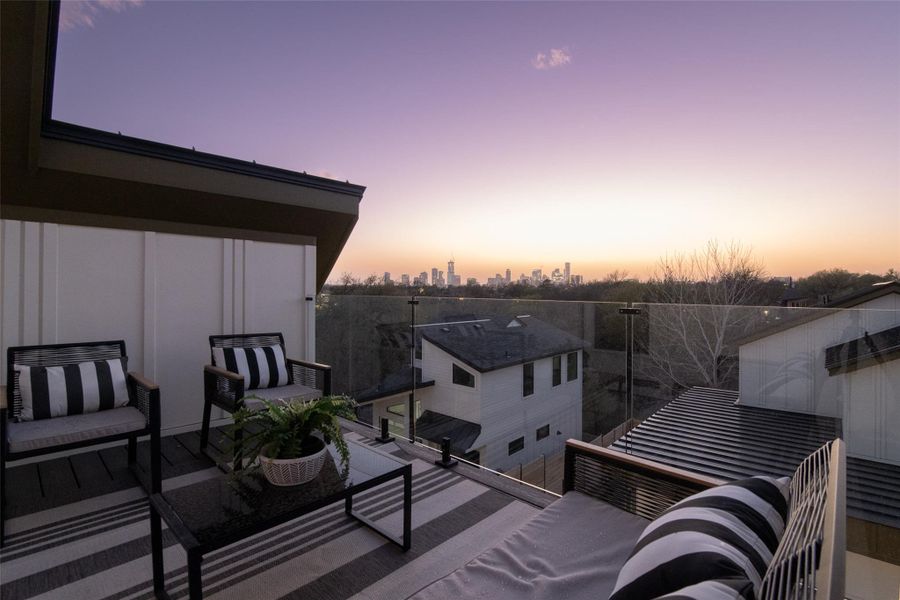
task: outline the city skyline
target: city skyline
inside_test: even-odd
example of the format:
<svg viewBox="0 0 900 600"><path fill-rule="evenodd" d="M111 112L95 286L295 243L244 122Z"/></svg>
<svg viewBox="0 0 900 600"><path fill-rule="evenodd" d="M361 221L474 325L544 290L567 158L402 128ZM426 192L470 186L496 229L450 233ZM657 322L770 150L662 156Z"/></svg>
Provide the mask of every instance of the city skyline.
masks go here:
<svg viewBox="0 0 900 600"><path fill-rule="evenodd" d="M745 2L441 3L120 3L113 9L66 2L60 36L53 113L59 120L366 185L358 222L330 276L409 270L414 255L441 265L449 252L480 279L494 274L499 263L518 272L571 259L589 280L619 269L645 279L662 255L699 249L709 240L736 241L752 248L771 274L802 276L827 267L883 273L900 262L897 236L900 219L900 4L872 2L760 3Z"/></svg>
<svg viewBox="0 0 900 600"><path fill-rule="evenodd" d="M474 280L474 283L492 286L506 285L527 280L528 284L537 285L545 279L557 284L579 284L587 281L583 275L571 272L571 263L567 261L563 263L561 267L555 267L544 273L543 267L532 268L515 276L513 270L508 267L500 271L495 272L493 276L479 277L471 274L461 275L455 272L455 260L449 259L446 278L445 272L437 267L431 267L429 276L429 270L425 270L416 275L411 271L383 271L380 275L376 273L365 274L364 278L375 277L384 284L392 283L402 285L435 285L439 287L446 287L462 285ZM329 278L329 284L338 284L345 275L357 275L347 272L337 277Z"/></svg>

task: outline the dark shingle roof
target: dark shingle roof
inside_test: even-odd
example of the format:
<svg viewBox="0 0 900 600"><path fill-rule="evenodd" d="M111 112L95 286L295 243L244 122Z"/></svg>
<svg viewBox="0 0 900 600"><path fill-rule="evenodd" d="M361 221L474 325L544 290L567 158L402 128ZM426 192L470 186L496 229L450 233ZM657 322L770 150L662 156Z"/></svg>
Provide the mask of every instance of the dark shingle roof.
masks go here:
<svg viewBox="0 0 900 600"><path fill-rule="evenodd" d="M486 372L584 348L584 340L531 316L477 318L471 322L442 325L438 324L423 328L423 338L480 372Z"/></svg>
<svg viewBox="0 0 900 600"><path fill-rule="evenodd" d="M692 387L612 445L614 449L699 473L730 480L761 474L777 476L791 475L805 457L827 441L841 435L841 420L828 417L738 405L738 392ZM853 457L847 457L847 507L849 516L900 528L900 466Z"/></svg>
<svg viewBox="0 0 900 600"><path fill-rule="evenodd" d="M410 368L406 367L396 372L389 374L378 384L354 395L356 400L359 404L371 402L378 399L412 390L412 376ZM430 387L434 385L434 380L422 381L422 373L420 368L416 368L416 388Z"/></svg>
<svg viewBox="0 0 900 600"><path fill-rule="evenodd" d="M416 421L416 436L430 441L439 444L445 436L451 439L451 452L460 456L466 453L481 433L481 425L429 410L425 410Z"/></svg>

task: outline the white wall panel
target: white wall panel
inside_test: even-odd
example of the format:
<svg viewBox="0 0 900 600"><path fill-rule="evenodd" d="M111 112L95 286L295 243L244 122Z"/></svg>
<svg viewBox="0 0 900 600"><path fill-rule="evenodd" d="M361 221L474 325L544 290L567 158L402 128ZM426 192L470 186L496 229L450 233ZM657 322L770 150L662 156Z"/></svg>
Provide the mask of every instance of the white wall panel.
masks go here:
<svg viewBox="0 0 900 600"><path fill-rule="evenodd" d="M156 233L155 237L156 281L155 293L148 293L148 297L155 297L156 332L147 331L147 337L155 336L156 371L150 376L165 386L162 411L163 422L181 425L199 422L202 416L203 382L202 369L210 360L208 336L219 332L222 323L223 303L223 239L194 237Z"/></svg>
<svg viewBox="0 0 900 600"><path fill-rule="evenodd" d="M220 333L248 333L256 331L283 331L290 356L314 360L314 304L304 298L315 296L315 248L237 240L2 220L0 224L0 337L4 349L12 345L126 339L130 369L140 371L161 385L163 429L197 427L202 415L202 366L209 361L208 335ZM2 377L5 384L5 350Z"/></svg>

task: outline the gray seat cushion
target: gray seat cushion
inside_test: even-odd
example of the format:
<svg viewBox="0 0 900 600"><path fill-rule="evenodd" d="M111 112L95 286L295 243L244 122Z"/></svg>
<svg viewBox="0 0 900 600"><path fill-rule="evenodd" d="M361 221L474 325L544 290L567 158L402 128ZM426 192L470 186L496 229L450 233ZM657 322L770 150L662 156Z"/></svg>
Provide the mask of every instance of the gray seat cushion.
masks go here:
<svg viewBox="0 0 900 600"><path fill-rule="evenodd" d="M42 449L145 429L146 423L144 415L137 408L126 406L92 413L65 416L26 422L12 422L8 424L8 436L10 452L16 453Z"/></svg>
<svg viewBox="0 0 900 600"><path fill-rule="evenodd" d="M417 600L480 598L495 600L546 599L606 599L612 591L619 571L649 521L577 492L570 492L542 511L513 534L469 563L430 585L411 597Z"/></svg>
<svg viewBox="0 0 900 600"><path fill-rule="evenodd" d="M251 410L258 410L263 408L262 400L287 402L298 400L310 400L318 398L322 396L321 390L309 387L299 384L290 384L290 385L268 388L263 388L250 390L245 394L244 401L244 405ZM248 398L248 396L255 396L258 398Z"/></svg>

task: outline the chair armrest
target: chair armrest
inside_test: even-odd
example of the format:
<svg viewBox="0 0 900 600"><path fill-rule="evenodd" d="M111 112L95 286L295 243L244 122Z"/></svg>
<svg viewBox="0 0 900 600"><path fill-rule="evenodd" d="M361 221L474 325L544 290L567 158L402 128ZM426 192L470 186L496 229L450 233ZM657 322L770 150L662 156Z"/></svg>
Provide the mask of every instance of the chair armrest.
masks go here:
<svg viewBox="0 0 900 600"><path fill-rule="evenodd" d="M230 412L234 412L241 408L245 389L244 376L225 369L208 364L204 368L204 392L206 401Z"/></svg>
<svg viewBox="0 0 900 600"><path fill-rule="evenodd" d="M243 383L244 379L243 375L225 370L225 369L211 365L204 365L204 371L213 375L234 381L239 381Z"/></svg>
<svg viewBox="0 0 900 600"><path fill-rule="evenodd" d="M142 387L148 390L157 390L159 389L158 385L145 377L141 374L136 372L129 372L128 375L134 380L137 385Z"/></svg>
<svg viewBox="0 0 900 600"><path fill-rule="evenodd" d="M563 492L575 490L592 496L628 512L653 520L672 505L692 494L722 484L724 480L701 475L616 451L571 439L566 442Z"/></svg>
<svg viewBox="0 0 900 600"><path fill-rule="evenodd" d="M293 383L300 383L321 390L324 396L331 395L332 391L331 378L331 366L323 364L295 359L287 358L286 360L289 371L290 370Z"/></svg>
<svg viewBox="0 0 900 600"><path fill-rule="evenodd" d="M159 423L154 423L154 412L159 413L159 388L157 384L146 378L142 374L135 372L128 372L127 377L127 382L131 404L141 411L150 427L159 427Z"/></svg>

